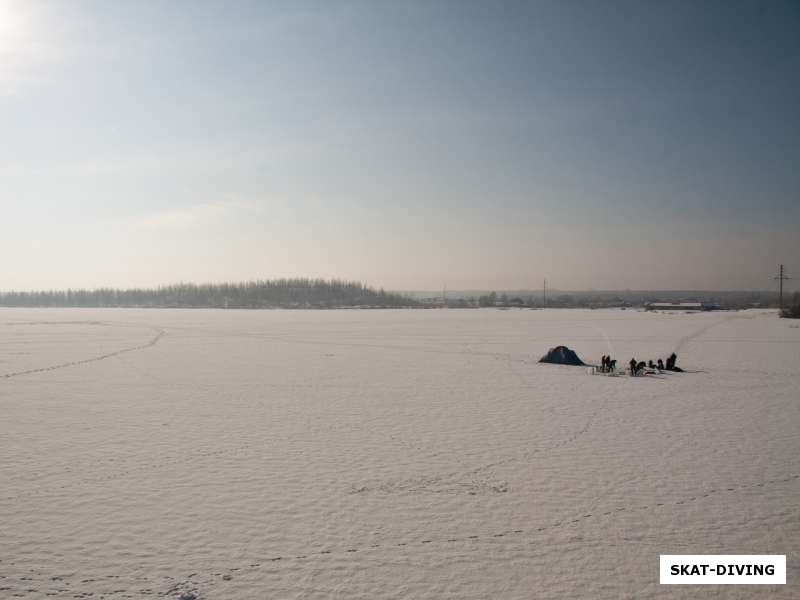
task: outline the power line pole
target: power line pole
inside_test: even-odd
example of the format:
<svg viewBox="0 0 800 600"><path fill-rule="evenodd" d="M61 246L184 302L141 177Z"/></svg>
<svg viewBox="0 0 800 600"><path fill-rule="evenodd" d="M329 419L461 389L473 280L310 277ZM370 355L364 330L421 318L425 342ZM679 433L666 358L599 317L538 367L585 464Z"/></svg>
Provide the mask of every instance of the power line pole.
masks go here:
<svg viewBox="0 0 800 600"><path fill-rule="evenodd" d="M772 278L779 281L779 307L782 312L783 309L783 282L792 278L785 275L784 269L784 265L782 263L779 268L779 276Z"/></svg>
<svg viewBox="0 0 800 600"><path fill-rule="evenodd" d="M546 277L543 282L543 307L546 308L547 299L546 290Z"/></svg>

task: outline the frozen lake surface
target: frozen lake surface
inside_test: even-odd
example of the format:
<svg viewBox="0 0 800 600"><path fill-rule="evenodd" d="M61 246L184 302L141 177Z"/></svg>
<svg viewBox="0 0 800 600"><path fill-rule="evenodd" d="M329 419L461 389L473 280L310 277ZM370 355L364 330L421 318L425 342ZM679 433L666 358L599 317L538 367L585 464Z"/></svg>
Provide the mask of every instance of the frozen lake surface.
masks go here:
<svg viewBox="0 0 800 600"><path fill-rule="evenodd" d="M697 598L800 597L800 327L765 311L693 314L656 314L633 311L530 310L276 311L61 309L0 309L0 598L129 598L197 596L198 600L364 598ZM659 554L787 554L787 586L659 586ZM536 364L549 346L569 345L588 363L610 352L621 364L679 353L678 364L691 372L639 378L592 377L582 368Z"/></svg>

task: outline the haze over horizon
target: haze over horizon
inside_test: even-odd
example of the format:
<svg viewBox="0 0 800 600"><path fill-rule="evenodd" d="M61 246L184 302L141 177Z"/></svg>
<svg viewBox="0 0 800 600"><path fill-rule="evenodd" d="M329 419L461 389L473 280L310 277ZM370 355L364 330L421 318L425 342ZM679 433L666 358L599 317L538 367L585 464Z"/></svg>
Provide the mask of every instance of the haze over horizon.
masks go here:
<svg viewBox="0 0 800 600"><path fill-rule="evenodd" d="M351 279L394 290L539 288L544 277L559 290L768 290L780 262L800 276L800 5L796 2L550 2L524 3L214 2L130 3L0 0L0 290L154 286L182 281L213 282L300 276Z"/></svg>

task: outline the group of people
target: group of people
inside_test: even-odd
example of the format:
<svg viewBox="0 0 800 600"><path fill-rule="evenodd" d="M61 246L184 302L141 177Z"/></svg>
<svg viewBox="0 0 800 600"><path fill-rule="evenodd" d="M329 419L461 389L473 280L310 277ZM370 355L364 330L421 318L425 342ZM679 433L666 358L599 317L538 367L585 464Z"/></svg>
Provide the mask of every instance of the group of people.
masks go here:
<svg viewBox="0 0 800 600"><path fill-rule="evenodd" d="M630 370L630 374L634 376L644 374L648 368L653 372L666 370L673 371L682 371L676 366L677 356L674 352L666 359L666 364L660 357L655 364L652 359L647 362L643 361L636 361L635 357L629 361ZM602 355L601 362L600 373L614 373L616 370L616 359L612 359L610 355Z"/></svg>
<svg viewBox="0 0 800 600"><path fill-rule="evenodd" d="M648 368L653 372L666 370L671 371L683 371L678 367L676 366L677 356L674 352L666 359L666 365L660 357L655 364L652 359L646 363L643 361L637 362L635 358L632 358L629 363L630 369L630 374L634 376L644 374Z"/></svg>
<svg viewBox="0 0 800 600"><path fill-rule="evenodd" d="M609 356L603 354L601 361L601 369L600 369L602 373L611 373L615 371L616 359L613 359Z"/></svg>

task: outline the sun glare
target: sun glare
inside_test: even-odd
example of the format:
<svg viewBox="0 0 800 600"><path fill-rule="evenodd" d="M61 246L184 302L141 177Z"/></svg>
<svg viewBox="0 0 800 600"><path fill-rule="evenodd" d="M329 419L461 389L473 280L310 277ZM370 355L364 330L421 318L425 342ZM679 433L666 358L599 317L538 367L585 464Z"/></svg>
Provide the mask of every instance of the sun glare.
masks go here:
<svg viewBox="0 0 800 600"><path fill-rule="evenodd" d="M13 51L14 48L25 39L30 25L30 14L21 3L14 0L0 0L0 51Z"/></svg>
<svg viewBox="0 0 800 600"><path fill-rule="evenodd" d="M37 8L34 4L18 0L0 0L0 95L5 95L14 92L20 83L31 80L33 67L40 61L44 54L43 40L37 24Z"/></svg>

